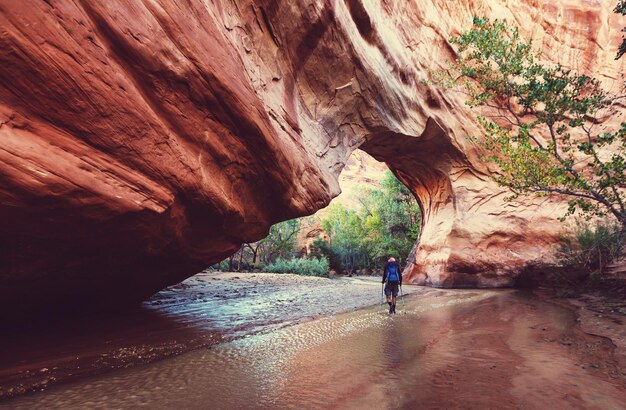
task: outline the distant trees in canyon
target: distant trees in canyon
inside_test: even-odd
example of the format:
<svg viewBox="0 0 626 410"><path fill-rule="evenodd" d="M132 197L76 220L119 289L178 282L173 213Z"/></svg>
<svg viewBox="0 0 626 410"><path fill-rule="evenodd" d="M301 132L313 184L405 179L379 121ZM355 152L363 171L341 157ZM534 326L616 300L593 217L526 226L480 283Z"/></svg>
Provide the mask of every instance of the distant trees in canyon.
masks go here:
<svg viewBox="0 0 626 410"><path fill-rule="evenodd" d="M417 202L412 193L388 170L380 182L380 190L367 189L361 192L359 198L360 206L355 210L338 203L332 204L321 218L312 216L285 221L272 226L267 237L255 243L245 243L235 254L215 266L221 270L250 270L274 272L290 272L302 274L325 275L331 269L340 272L353 272L359 269L380 268L388 256L394 256L403 264L419 234L421 226L421 213Z"/></svg>
<svg viewBox="0 0 626 410"><path fill-rule="evenodd" d="M331 205L327 215L322 221L322 229L328 235L328 239L318 238L313 244L314 253L328 257L333 269L352 271L358 269L380 267L389 256L394 256L402 266L419 235L421 227L421 214L419 206L413 194L388 170L381 182L380 190L366 190L360 200L362 206L358 210L346 208L340 204Z"/></svg>

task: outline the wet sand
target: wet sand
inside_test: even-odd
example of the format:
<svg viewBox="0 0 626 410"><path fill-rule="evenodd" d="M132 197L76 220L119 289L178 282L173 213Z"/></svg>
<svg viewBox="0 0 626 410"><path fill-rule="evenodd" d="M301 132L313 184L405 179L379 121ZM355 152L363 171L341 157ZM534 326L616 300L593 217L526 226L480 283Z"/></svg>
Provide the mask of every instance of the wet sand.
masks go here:
<svg viewBox="0 0 626 410"><path fill-rule="evenodd" d="M158 293L137 309L120 314L72 318L67 321L50 320L16 329L4 329L0 344L0 400L33 391L43 391L55 384L77 380L109 371L149 363L196 349L221 343L261 332L267 332L306 320L369 306L380 302L380 282L374 277L337 278L331 279L290 275L204 272ZM406 293L425 291L415 286L403 286Z"/></svg>
<svg viewBox="0 0 626 410"><path fill-rule="evenodd" d="M399 314L391 317L379 307L372 307L297 324L268 332L261 332L209 348L204 348L152 364L107 374L52 388L47 392L19 397L7 404L15 409L60 408L200 408L362 408L567 409L623 409L626 402L626 375L614 358L615 347L608 339L586 334L578 326L573 311L519 291L432 290L407 298Z"/></svg>

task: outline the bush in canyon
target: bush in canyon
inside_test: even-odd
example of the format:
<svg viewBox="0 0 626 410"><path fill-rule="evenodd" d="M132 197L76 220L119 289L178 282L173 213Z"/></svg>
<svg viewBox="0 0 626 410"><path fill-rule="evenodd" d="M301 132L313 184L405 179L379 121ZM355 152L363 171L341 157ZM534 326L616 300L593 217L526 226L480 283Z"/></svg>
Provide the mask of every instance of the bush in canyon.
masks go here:
<svg viewBox="0 0 626 410"><path fill-rule="evenodd" d="M367 249L371 259L379 262L389 256L394 255L404 261L419 235L421 227L421 212L417 201L408 188L388 170L381 182L381 190L371 190L364 197L362 212L364 221L365 235L362 240L363 245Z"/></svg>
<svg viewBox="0 0 626 410"><path fill-rule="evenodd" d="M580 212L589 218L612 215L622 227L626 226L626 200L622 188L626 183L626 122L611 130L601 124L609 116L615 113L615 100L624 96L612 96L603 90L598 80L558 65L548 65L541 62L541 54L533 49L532 42L521 39L518 31L504 21L475 18L473 28L450 41L458 46L459 57L448 69L434 74L435 81L445 86L458 87L468 95L467 105L481 108L484 115L477 118L485 133L479 138L472 138L484 152L483 160L495 164L498 170L491 176L499 185L510 189L513 198L523 194L559 195L569 198L569 209L565 217Z"/></svg>
<svg viewBox="0 0 626 410"><path fill-rule="evenodd" d="M288 259L278 258L276 261L265 266L264 271L272 273L292 273L309 276L328 276L330 269L329 261L325 257L315 258L316 257L310 259L302 258L294 258Z"/></svg>
<svg viewBox="0 0 626 410"><path fill-rule="evenodd" d="M562 240L562 244L559 250L559 255L562 265L567 268L583 268L585 272L591 272L593 277L601 277L607 265L621 255L623 247L626 242L626 235L620 225L604 221L596 221L592 224L585 221L578 221L572 233L566 236Z"/></svg>
<svg viewBox="0 0 626 410"><path fill-rule="evenodd" d="M292 256L297 244L297 237L301 230L311 222L306 218L298 218L289 220L273 225L270 229L268 236L254 244L245 244L245 246L258 249L259 256L263 264L267 264L279 258L284 258Z"/></svg>
<svg viewBox="0 0 626 410"><path fill-rule="evenodd" d="M573 228L568 228L561 238L561 245L557 253L560 264L544 268L544 283L553 286L558 297L568 298L577 296L592 289L603 289L611 293L615 292L619 294L624 287L623 281L604 274L613 268L612 264L623 257L623 250L626 243L626 236L620 224L605 220L598 220L591 222L579 218Z"/></svg>

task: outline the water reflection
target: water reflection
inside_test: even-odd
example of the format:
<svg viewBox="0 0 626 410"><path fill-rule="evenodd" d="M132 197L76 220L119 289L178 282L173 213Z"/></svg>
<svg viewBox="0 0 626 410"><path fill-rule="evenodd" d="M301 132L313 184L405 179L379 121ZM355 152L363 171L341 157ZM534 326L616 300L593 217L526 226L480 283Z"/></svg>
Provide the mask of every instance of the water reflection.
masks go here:
<svg viewBox="0 0 626 410"><path fill-rule="evenodd" d="M154 408L356 408L540 408L539 404L550 402L577 407L617 408L626 401L622 380L612 381L600 373L591 373L574 366L578 353L559 343L541 342L539 337L563 338L572 323L572 314L555 306L517 296L512 292L452 291L410 300L404 313L391 318L377 307L305 323L269 333L256 335L212 348L190 353L158 363L56 388L42 394L20 398L9 404L14 408L133 408L139 406ZM534 366L542 362L560 379L533 378L539 370ZM584 383L587 392L577 395L566 383ZM587 336L576 334L581 343L588 343ZM537 323L542 323L541 328L529 328ZM608 356L603 366L611 364Z"/></svg>

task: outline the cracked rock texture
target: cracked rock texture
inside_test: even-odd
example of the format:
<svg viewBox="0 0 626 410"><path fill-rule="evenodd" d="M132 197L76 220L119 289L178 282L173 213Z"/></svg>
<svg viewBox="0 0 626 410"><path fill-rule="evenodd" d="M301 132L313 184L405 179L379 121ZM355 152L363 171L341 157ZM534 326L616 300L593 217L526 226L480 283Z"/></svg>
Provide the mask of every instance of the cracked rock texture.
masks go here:
<svg viewBox="0 0 626 410"><path fill-rule="evenodd" d="M512 286L518 273L547 257L557 235L555 218L562 214L555 200L504 203L504 192L493 186L467 137L475 132L475 124L460 95L420 84L428 69L440 67L454 56L447 39L470 26L472 15L497 16L517 25L552 57L617 87L625 63L613 61L623 22L611 12L612 1L471 0L447 1L338 0L96 1L0 1L0 305L24 314L55 307L93 306L110 307L132 303L185 278L232 253L241 242L261 239L273 222L315 212L339 193L337 178L351 152L358 147L387 164L416 193L424 211L425 229L407 272L411 280L436 286Z"/></svg>

